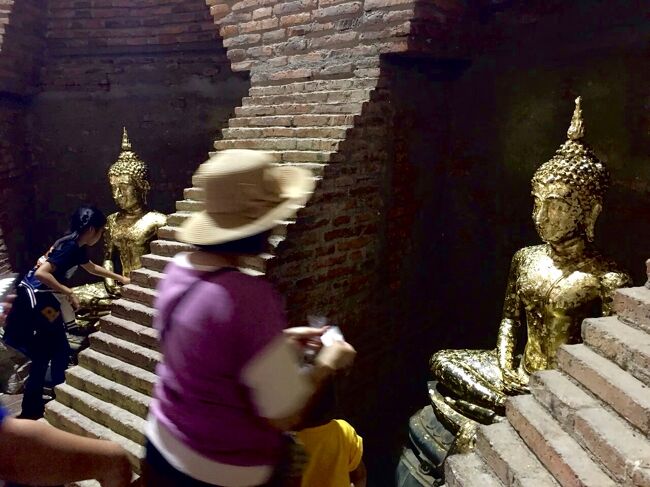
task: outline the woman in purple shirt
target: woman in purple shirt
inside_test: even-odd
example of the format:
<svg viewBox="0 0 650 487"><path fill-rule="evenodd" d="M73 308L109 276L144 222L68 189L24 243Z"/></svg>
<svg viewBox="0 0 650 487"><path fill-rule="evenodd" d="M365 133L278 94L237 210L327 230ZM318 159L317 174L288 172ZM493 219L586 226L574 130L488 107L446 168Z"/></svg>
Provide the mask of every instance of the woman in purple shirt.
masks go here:
<svg viewBox="0 0 650 487"><path fill-rule="evenodd" d="M291 217L311 197L315 180L309 171L290 166L272 167L270 155L245 149L221 152L198 169L193 180L205 192L205 210L192 215L177 232L179 240L196 245L197 251L179 254L169 266L158 290L156 326L160 333L163 358L157 369L159 377L150 411L147 432L148 442L144 479L147 486L215 486L232 487L267 485L280 461L283 450L282 432L295 425L309 400L325 379L337 370L351 365L356 351L343 341L320 350L313 368L301 370L295 345L301 338L318 337L324 330L287 329L282 298L266 280L238 271L242 256L259 254L265 250L269 231L280 221Z"/></svg>

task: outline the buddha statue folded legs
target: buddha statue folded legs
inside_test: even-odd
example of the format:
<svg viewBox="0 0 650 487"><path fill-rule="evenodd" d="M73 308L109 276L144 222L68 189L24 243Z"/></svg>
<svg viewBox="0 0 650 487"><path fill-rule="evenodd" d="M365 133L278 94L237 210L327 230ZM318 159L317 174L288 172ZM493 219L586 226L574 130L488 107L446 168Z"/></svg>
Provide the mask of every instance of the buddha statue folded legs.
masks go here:
<svg viewBox="0 0 650 487"><path fill-rule="evenodd" d="M150 252L149 243L155 238L158 229L166 224L166 216L161 213L146 210L146 196L150 188L147 165L132 150L126 131L124 130L122 140L122 150L116 162L109 168L108 175L113 198L120 211L108 216L104 235L105 249L103 266L113 271L118 257L122 275L128 276L130 272L141 267L141 257ZM92 331L92 326L102 316L108 313L112 302L120 296L120 287L112 279L107 279L102 282L79 286L73 290L79 298L81 306L77 313L77 324Z"/></svg>
<svg viewBox="0 0 650 487"><path fill-rule="evenodd" d="M630 277L613 262L600 254L593 244L595 223L601 211L604 193L609 183L609 171L582 140L584 131L579 97L566 141L552 159L540 166L532 179L532 195L534 199L533 220L543 244L519 249L512 258L502 317L494 350L442 350L431 356L430 367L435 382L430 383L431 402L436 418L457 437L452 451L466 451L472 448L473 437L479 423L488 424L502 419L505 402L508 396L527 392L528 376L537 371L557 367L556 355L560 345L581 342L581 323L586 318L611 314L612 295L615 289L631 284ZM517 337L522 331L526 337L522 355L516 355Z"/></svg>

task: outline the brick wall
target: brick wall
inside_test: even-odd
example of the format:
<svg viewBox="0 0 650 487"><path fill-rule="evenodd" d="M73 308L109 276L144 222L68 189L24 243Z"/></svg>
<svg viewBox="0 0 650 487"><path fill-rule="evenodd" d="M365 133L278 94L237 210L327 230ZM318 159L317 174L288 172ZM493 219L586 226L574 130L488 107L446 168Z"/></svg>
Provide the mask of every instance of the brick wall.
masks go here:
<svg viewBox="0 0 650 487"><path fill-rule="evenodd" d="M22 249L29 240L29 228L22 229L23 223L29 220L32 214L30 204L34 195L31 177L33 167L26 144L26 115L30 96L36 89L38 82L38 73L42 62L44 17L44 0L22 0L20 1L4 1L0 7L0 207L0 227L4 228L6 242L15 265L21 267L25 259Z"/></svg>
<svg viewBox="0 0 650 487"><path fill-rule="evenodd" d="M247 91L248 79L246 73L233 75L216 27L203 0L130 1L99 0L94 2L74 1L50 1L47 10L47 56L38 93L32 100L29 120L30 146L39 167L35 205L39 231L30 253L34 256L64 229L68 214L78 205L91 202L109 213L116 210L109 191L106 171L118 156L122 127L126 125L135 150L149 164L152 189L148 198L150 207L166 213L172 212L174 202L199 164L205 160L215 138ZM75 182L63 188L49 183L60 178Z"/></svg>

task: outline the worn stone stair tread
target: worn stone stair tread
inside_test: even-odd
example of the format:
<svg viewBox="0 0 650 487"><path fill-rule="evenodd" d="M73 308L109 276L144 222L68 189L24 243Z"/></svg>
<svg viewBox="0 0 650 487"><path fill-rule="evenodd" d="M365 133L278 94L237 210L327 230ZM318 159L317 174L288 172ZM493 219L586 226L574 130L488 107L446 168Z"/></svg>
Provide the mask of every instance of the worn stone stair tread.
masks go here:
<svg viewBox="0 0 650 487"><path fill-rule="evenodd" d="M111 308L111 313L115 316L133 321L144 326L152 326L156 313L155 308L121 298L113 301Z"/></svg>
<svg viewBox="0 0 650 487"><path fill-rule="evenodd" d="M215 141L214 146L215 150L238 149L247 149L271 151L273 150L294 151L298 150L303 151L327 151L329 152L337 150L339 143L341 139L305 138L267 137L265 138L243 138L223 139Z"/></svg>
<svg viewBox="0 0 650 487"><path fill-rule="evenodd" d="M354 102L346 101L326 101L318 103L306 103L302 102L294 103L284 103L268 105L243 105L235 108L235 115L240 117L278 115L319 114L329 114L333 115L340 114L360 113L363 108L363 101Z"/></svg>
<svg viewBox="0 0 650 487"><path fill-rule="evenodd" d="M91 347L95 350L105 354L122 360L135 366L140 367L150 372L154 372L157 364L161 358L161 354L158 352L110 335L103 332L96 332L90 336Z"/></svg>
<svg viewBox="0 0 650 487"><path fill-rule="evenodd" d="M156 375L152 372L126 362L122 360L89 348L81 352L78 357L79 361L79 365L90 370L96 374L147 395L151 395L157 379Z"/></svg>
<svg viewBox="0 0 650 487"><path fill-rule="evenodd" d="M650 472L646 469L650 463L650 442L617 415L606 410L601 402L587 393L556 369L536 373L531 376L530 387L533 395L569 433L615 476L619 482L625 482L627 463L631 460L641 471Z"/></svg>
<svg viewBox="0 0 650 487"><path fill-rule="evenodd" d="M544 370L531 375L529 385L532 394L552 415L562 426L568 432L572 432L575 413L581 409L597 407L601 407L602 403L573 382L568 377L558 370Z"/></svg>
<svg viewBox="0 0 650 487"><path fill-rule="evenodd" d="M306 103L349 102L359 102L369 99L373 90L368 88L363 89L335 90L329 90L313 91L305 93L296 93L280 95L269 95L247 96L242 99L242 106L267 106L281 104Z"/></svg>
<svg viewBox="0 0 650 487"><path fill-rule="evenodd" d="M124 299L146 305L152 307L157 296L157 292L155 289L147 288L131 283L121 288L121 295Z"/></svg>
<svg viewBox="0 0 650 487"><path fill-rule="evenodd" d="M561 347L558 353L558 361L560 369L580 383L585 388L598 397L645 434L650 436L650 388L612 362L593 351L583 344L579 345L566 345Z"/></svg>
<svg viewBox="0 0 650 487"><path fill-rule="evenodd" d="M476 452L465 454L454 455L447 458L444 465L446 485L450 487L503 487L504 484L500 481L496 475L485 463Z"/></svg>
<svg viewBox="0 0 650 487"><path fill-rule="evenodd" d="M241 117L231 118L228 123L229 128L244 127L319 127L347 125L353 125L357 114L308 114L304 115L274 115L254 117Z"/></svg>
<svg viewBox="0 0 650 487"><path fill-rule="evenodd" d="M189 212L191 213L203 210L205 207L205 202L198 200L189 199L185 199L176 201L176 212Z"/></svg>
<svg viewBox="0 0 650 487"><path fill-rule="evenodd" d="M165 257L173 257L180 252L190 251L196 249L192 245L174 240L169 240L159 239L151 242L151 250L153 254ZM163 234L169 234L170 238L175 238L176 227L169 224L159 228L158 232L159 238Z"/></svg>
<svg viewBox="0 0 650 487"><path fill-rule="evenodd" d="M139 444L144 444L145 440L144 434L146 421L141 417L113 404L100 399L88 393L75 388L66 383L56 386L56 400L67 406L88 417L94 421L131 440Z"/></svg>
<svg viewBox="0 0 650 487"><path fill-rule="evenodd" d="M329 125L326 127L242 127L226 128L222 129L222 140L230 140L242 138L258 138L267 137L300 139L305 138L321 137L325 135L331 140L335 140L340 141L344 139L351 127L347 125Z"/></svg>
<svg viewBox="0 0 650 487"><path fill-rule="evenodd" d="M485 426L480 426L477 436L476 450L505 486L518 486L555 487L559 485L548 471L529 449L513 428L506 422Z"/></svg>
<svg viewBox="0 0 650 487"><path fill-rule="evenodd" d="M616 290L613 297L613 308L615 312L621 319L646 332L650 333L650 289L644 286L642 287L621 288Z"/></svg>
<svg viewBox="0 0 650 487"><path fill-rule="evenodd" d="M165 276L164 273L145 268L141 268L131 272L130 277L132 282L143 287L154 289L158 286L159 282L163 280Z"/></svg>
<svg viewBox="0 0 650 487"><path fill-rule="evenodd" d="M100 330L105 333L127 341L133 343L158 351L159 347L158 334L157 330L149 326L141 325L126 319L120 318L111 314L101 318L100 323Z"/></svg>
<svg viewBox="0 0 650 487"><path fill-rule="evenodd" d="M506 415L514 429L537 457L558 482L562 486L574 485L579 486L585 486L614 487L616 484L567 432L554 420L542 405L529 395L523 395L510 398L506 404Z"/></svg>
<svg viewBox="0 0 650 487"><path fill-rule="evenodd" d="M589 408L577 411L574 422L574 434L579 440L614 476L620 485L641 485L650 486L650 440L637 430L633 428L625 421L615 414L610 412L603 408ZM638 479L643 479L644 484L638 484ZM637 479L635 483L634 479L635 475Z"/></svg>
<svg viewBox="0 0 650 487"><path fill-rule="evenodd" d="M376 87L379 80L377 77L359 77L355 78L321 80L299 81L275 85L268 85L254 86L249 89L249 96L260 96L274 94L284 94L301 93L317 91L327 91L372 88Z"/></svg>
<svg viewBox="0 0 650 487"><path fill-rule="evenodd" d="M139 473L141 462L144 457L144 448L131 440L94 421L86 416L58 401L50 401L46 406L45 419L54 426L66 431L97 439L102 439L116 442L126 450L133 469Z"/></svg>
<svg viewBox="0 0 650 487"><path fill-rule="evenodd" d="M606 317L602 318L589 318L584 321L582 327L583 342L599 354L615 363L646 385L650 385L650 334L624 323L615 317Z"/></svg>
<svg viewBox="0 0 650 487"><path fill-rule="evenodd" d="M92 395L103 401L108 401L142 418L146 418L151 397L147 395L108 379L89 370L82 367L77 366L71 368L66 371L66 383L74 388Z"/></svg>
<svg viewBox="0 0 650 487"><path fill-rule="evenodd" d="M151 270L163 273L164 269L173 259L172 257L168 257L152 254L147 254L141 257L141 261L143 266Z"/></svg>

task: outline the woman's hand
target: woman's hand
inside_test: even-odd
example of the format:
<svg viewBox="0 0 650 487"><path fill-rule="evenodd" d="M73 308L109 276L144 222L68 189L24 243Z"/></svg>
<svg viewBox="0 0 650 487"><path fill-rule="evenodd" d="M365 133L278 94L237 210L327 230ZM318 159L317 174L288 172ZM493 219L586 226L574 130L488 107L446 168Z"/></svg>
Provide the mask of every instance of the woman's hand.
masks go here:
<svg viewBox="0 0 650 487"><path fill-rule="evenodd" d="M131 283L131 279L129 277L121 276L120 277L119 282L123 285L128 285Z"/></svg>
<svg viewBox="0 0 650 487"><path fill-rule="evenodd" d="M0 328L4 327L6 319L11 309L12 304L16 297L15 295L9 295L1 305L0 303Z"/></svg>
<svg viewBox="0 0 650 487"><path fill-rule="evenodd" d="M356 350L348 343L344 341L335 341L329 346L322 348L316 358L315 362L320 365L331 369L337 371L351 367L352 364L356 356Z"/></svg>
<svg viewBox="0 0 650 487"><path fill-rule="evenodd" d="M325 326L318 328L307 326L302 326L298 327L294 327L283 330L285 337L295 346L300 349L306 349L319 350L322 346L320 339L322 335L326 332L329 327Z"/></svg>

